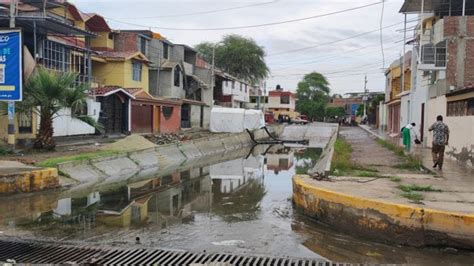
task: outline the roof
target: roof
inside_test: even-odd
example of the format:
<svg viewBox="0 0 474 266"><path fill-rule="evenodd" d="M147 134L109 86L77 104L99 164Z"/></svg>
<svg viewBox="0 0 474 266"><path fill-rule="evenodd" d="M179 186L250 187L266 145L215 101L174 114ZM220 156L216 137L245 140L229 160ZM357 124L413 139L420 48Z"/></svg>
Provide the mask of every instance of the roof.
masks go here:
<svg viewBox="0 0 474 266"><path fill-rule="evenodd" d="M210 84L208 84L202 80L197 76L192 74L188 74L186 75L194 79L199 85L199 86L207 88L211 87L208 85Z"/></svg>
<svg viewBox="0 0 474 266"><path fill-rule="evenodd" d="M125 92L126 91L135 97L135 100L139 101L143 101L153 103L165 104L172 105L181 105L182 101L179 100L169 99L161 97L155 97L150 94L144 90L140 88L124 88Z"/></svg>
<svg viewBox="0 0 474 266"><path fill-rule="evenodd" d="M89 94L93 96L97 96L104 97L112 95L119 92L123 93L129 97L133 99L135 99L135 96L131 94L122 88L118 86L106 86L104 87L94 88L90 90Z"/></svg>
<svg viewBox="0 0 474 266"><path fill-rule="evenodd" d="M142 61L149 62L148 58L146 56L139 52L129 51L97 51L98 55L99 56L107 59L116 60L124 60L137 59Z"/></svg>
<svg viewBox="0 0 474 266"><path fill-rule="evenodd" d="M204 102L195 100L187 99L182 99L183 104L184 103L196 105L207 105Z"/></svg>
<svg viewBox="0 0 474 266"><path fill-rule="evenodd" d="M450 97L460 95L469 93L474 92L474 88L473 86L469 86L463 89L460 89L452 91L446 94L446 97Z"/></svg>
<svg viewBox="0 0 474 266"><path fill-rule="evenodd" d="M179 63L174 61L169 60L165 60L161 65L160 67L166 69L172 69L177 65L179 65Z"/></svg>
<svg viewBox="0 0 474 266"><path fill-rule="evenodd" d="M105 19L102 16L95 13L86 13L88 14L83 13L83 14L85 18L86 25L89 30L95 32L111 32L112 30L109 26Z"/></svg>
<svg viewBox="0 0 474 266"><path fill-rule="evenodd" d="M297 95L293 92L289 91L285 91L271 90L273 91L269 91L269 96L276 96L287 95L293 97L294 97Z"/></svg>

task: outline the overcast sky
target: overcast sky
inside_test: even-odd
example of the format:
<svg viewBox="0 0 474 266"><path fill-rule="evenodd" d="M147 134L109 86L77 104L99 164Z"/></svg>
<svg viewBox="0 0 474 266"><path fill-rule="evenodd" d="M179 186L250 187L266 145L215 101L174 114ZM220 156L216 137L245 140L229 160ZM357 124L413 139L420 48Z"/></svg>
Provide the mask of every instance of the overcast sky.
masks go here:
<svg viewBox="0 0 474 266"><path fill-rule="evenodd" d="M365 8L308 20L271 26L245 29L210 31L197 30L193 31L169 30L150 28L160 33L173 42L187 44L193 46L203 41L220 41L223 35L234 33L253 38L258 44L264 47L267 55L266 60L271 69L271 76L267 82L267 88L274 88L277 83L286 89L296 90L297 84L305 74L314 71L326 74L331 84L332 93L340 93L362 91L364 86L364 74L367 73L369 91L380 91L384 89L383 67L386 67L402 53L403 27L403 15L398 12L404 0L387 0L385 4L383 22L384 27L394 25L383 30L383 40L385 59L383 66L379 32L382 4L378 4ZM115 29L145 29L142 27L126 24L111 19L150 27L183 28L210 28L243 26L283 21L330 13L379 2L382 0L212 0L90 0L75 0L74 2L83 12L96 12L109 19L110 25ZM255 6L210 13L206 12L222 9L240 7L249 5ZM370 31L374 32L354 38L347 38ZM197 12L206 13L184 16L180 15ZM295 51L307 47L313 48Z"/></svg>

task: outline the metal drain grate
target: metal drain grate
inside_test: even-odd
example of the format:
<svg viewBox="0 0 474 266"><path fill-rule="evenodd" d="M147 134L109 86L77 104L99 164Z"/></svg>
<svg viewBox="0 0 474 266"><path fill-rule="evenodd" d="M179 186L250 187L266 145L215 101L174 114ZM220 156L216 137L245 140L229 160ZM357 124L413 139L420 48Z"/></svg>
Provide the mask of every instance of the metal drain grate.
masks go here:
<svg viewBox="0 0 474 266"><path fill-rule="evenodd" d="M194 253L179 251L172 251L156 249L138 249L110 248L80 247L53 245L45 245L33 243L20 242L0 241L0 262L5 262L8 260L12 260L17 263L52 264L64 264L68 263L79 264L89 264L112 265L122 264L145 265L182 265L199 264L222 263L226 265L266 265L323 266L336 265L324 260L310 259L282 258L268 257L248 256L224 254Z"/></svg>

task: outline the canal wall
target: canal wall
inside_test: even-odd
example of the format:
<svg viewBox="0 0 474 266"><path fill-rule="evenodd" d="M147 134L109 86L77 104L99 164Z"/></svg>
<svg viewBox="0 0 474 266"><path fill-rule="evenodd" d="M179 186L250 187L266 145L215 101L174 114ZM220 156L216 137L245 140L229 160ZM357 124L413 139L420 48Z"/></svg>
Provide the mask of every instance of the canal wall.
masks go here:
<svg viewBox="0 0 474 266"><path fill-rule="evenodd" d="M322 186L316 181L306 176L294 176L293 181L293 201L297 209L301 210L304 214L317 219L339 230L369 238L380 240L387 243L411 246L446 246L467 249L474 249L474 215L465 213L458 213L413 206L375 199L341 192L336 189L329 189Z"/></svg>
<svg viewBox="0 0 474 266"><path fill-rule="evenodd" d="M247 132L236 134L221 134L195 140L191 140L176 144L161 145L153 148L135 151L104 158L87 160L76 162L68 162L57 165L61 173L77 181L76 188L81 189L87 186L95 185L100 183L102 185L116 183L127 180L137 181L152 177L158 172L161 175L174 172L192 165L206 165L210 162L229 157L225 155L231 153L246 147L251 147L253 143ZM254 131L255 140L261 140L269 137L263 129ZM277 136L281 135L284 129L284 125L277 125L272 127L273 131Z"/></svg>

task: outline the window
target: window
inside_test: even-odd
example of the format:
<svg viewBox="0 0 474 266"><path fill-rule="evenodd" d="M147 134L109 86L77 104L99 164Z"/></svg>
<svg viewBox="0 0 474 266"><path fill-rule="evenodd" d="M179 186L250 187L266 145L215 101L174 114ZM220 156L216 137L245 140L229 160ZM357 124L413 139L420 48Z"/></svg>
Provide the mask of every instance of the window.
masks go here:
<svg viewBox="0 0 474 266"><path fill-rule="evenodd" d="M245 92L247 93L248 88L246 83L245 85Z"/></svg>
<svg viewBox="0 0 474 266"><path fill-rule="evenodd" d="M108 39L113 40L114 40L114 38L113 33L109 33L108 35Z"/></svg>
<svg viewBox="0 0 474 266"><path fill-rule="evenodd" d="M471 98L463 100L450 102L447 103L447 116L474 116L474 98Z"/></svg>
<svg viewBox="0 0 474 266"><path fill-rule="evenodd" d="M174 86L176 87L180 87L180 72L181 70L179 66L176 66L174 69Z"/></svg>
<svg viewBox="0 0 474 266"><path fill-rule="evenodd" d="M235 81L232 81L232 89L235 89Z"/></svg>
<svg viewBox="0 0 474 266"><path fill-rule="evenodd" d="M88 107L86 102L83 102L81 105L73 109L72 111L76 117L80 116L84 116L88 115Z"/></svg>
<svg viewBox="0 0 474 266"><path fill-rule="evenodd" d="M225 81L225 87L229 86L228 85L228 81L226 79Z"/></svg>
<svg viewBox="0 0 474 266"><path fill-rule="evenodd" d="M283 95L281 96L280 97L280 104L288 104L290 103L290 99L288 95Z"/></svg>
<svg viewBox="0 0 474 266"><path fill-rule="evenodd" d="M142 63L140 62L134 61L136 62L132 62L132 79L135 81L141 81L142 75Z"/></svg>
<svg viewBox="0 0 474 266"><path fill-rule="evenodd" d="M242 91L243 85L244 84L240 83L240 91Z"/></svg>
<svg viewBox="0 0 474 266"><path fill-rule="evenodd" d="M32 112L31 110L29 111L22 112L17 115L18 123L18 130L20 134L22 134L33 133L32 128L33 121L32 120Z"/></svg>
<svg viewBox="0 0 474 266"><path fill-rule="evenodd" d="M139 44L138 42L139 47L138 47L140 52L145 55L147 55L147 40L145 38L141 37L139 37Z"/></svg>
<svg viewBox="0 0 474 266"><path fill-rule="evenodd" d="M167 120L171 118L173 111L174 108L172 107L167 106L163 106L162 108L162 112L165 119L167 119Z"/></svg>
<svg viewBox="0 0 474 266"><path fill-rule="evenodd" d="M165 59L169 59L169 44L165 43L163 43L163 58Z"/></svg>
<svg viewBox="0 0 474 266"><path fill-rule="evenodd" d="M257 103L257 97L250 97L250 102L253 103Z"/></svg>

